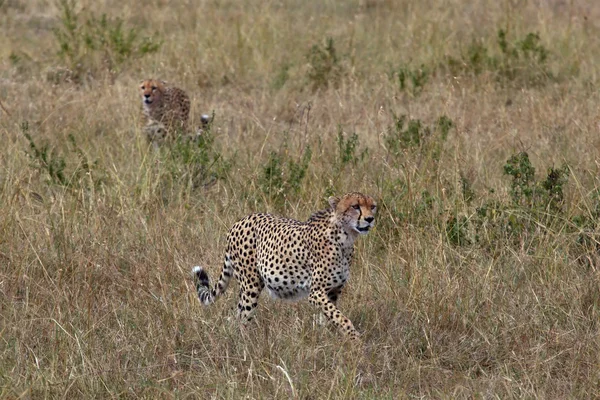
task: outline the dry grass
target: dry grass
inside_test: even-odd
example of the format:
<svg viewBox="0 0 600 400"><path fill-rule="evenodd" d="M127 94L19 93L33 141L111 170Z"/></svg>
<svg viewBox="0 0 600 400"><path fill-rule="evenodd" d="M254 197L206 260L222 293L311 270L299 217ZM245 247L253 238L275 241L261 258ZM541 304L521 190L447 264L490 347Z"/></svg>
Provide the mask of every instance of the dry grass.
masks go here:
<svg viewBox="0 0 600 400"><path fill-rule="evenodd" d="M157 53L124 61L119 70L107 71L103 52L84 52L85 70L77 81L65 71L52 30L61 26L58 2L0 0L0 133L4 139L0 162L0 397L285 398L600 398L600 278L596 246L598 191L600 7L589 1L391 1L256 1L148 2L142 14L137 1L80 1L75 8L83 21L92 14L118 16L145 36L157 33L163 43ZM359 242L352 277L340 305L364 336L364 349L345 343L335 330L313 325L313 310L307 302L290 306L262 298L255 323L241 331L234 318L235 288L211 308L202 309L192 287L190 266L201 263L217 274L227 230L235 220L252 211L270 211L301 219L325 205L326 194L360 190L378 197L382 206L375 231ZM171 170L185 167L172 160L170 150L152 151L141 136L137 81L153 75L185 88L192 96L194 119L214 109L214 149L231 165L215 183L197 188ZM510 178L502 173L507 158L526 150L541 182L548 168L568 164L569 176L559 210L510 202ZM514 79L503 79L500 65L477 70L464 56L476 42L498 57L497 30L506 29L511 44L536 31L549 57L543 62L517 60ZM443 114L455 124L444 141L435 131L420 144L391 155L389 137L394 116L403 114L430 127ZM275 150L284 174L308 146L313 155L297 191L284 185L281 193L270 192L264 183L265 167ZM46 143L65 164L66 183L51 182L47 171L27 155L29 143L21 131L25 120L35 145ZM316 72L309 53L314 44L323 50L326 38L332 37L338 60ZM357 133L356 159L343 164L337 144L338 126L348 138ZM400 89L395 70L419 71L428 70L423 87ZM467 242L458 242L450 236L452 217L465 218ZM494 203L500 205L482 218L477 209ZM72 134L83 156L67 143ZM98 162L82 172L83 159ZM468 182L473 196L466 196L461 182ZM462 62L449 67L449 56Z"/></svg>

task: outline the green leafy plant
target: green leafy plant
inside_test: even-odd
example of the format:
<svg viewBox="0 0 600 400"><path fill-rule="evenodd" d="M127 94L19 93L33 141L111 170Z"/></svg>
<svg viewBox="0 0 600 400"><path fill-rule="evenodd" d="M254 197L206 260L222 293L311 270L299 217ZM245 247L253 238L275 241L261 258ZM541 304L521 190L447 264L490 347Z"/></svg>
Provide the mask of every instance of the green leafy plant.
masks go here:
<svg viewBox="0 0 600 400"><path fill-rule="evenodd" d="M575 257L584 263L589 265L594 266L594 261L600 258L600 236L598 233L598 228L600 225L600 189L597 188L589 194L585 200L586 205L585 212L579 213L571 217L571 221L574 231L577 235Z"/></svg>
<svg viewBox="0 0 600 400"><path fill-rule="evenodd" d="M504 166L504 174L511 178L509 191L510 197L510 203L496 199L487 199L482 205L478 207L469 224L474 230L475 241L484 245L490 245L499 240L504 242L522 246L523 240L532 240L540 235L534 234L541 230L551 229L556 224L563 225L565 218L563 214L562 206L564 199L564 186L568 183L569 170L566 165L559 168L549 168L546 178L542 180L536 180L534 167L530 161L527 152L520 152L509 157Z"/></svg>
<svg viewBox="0 0 600 400"><path fill-rule="evenodd" d="M172 181L192 190L207 186L215 182L219 179L225 179L232 164L223 157L221 153L216 149L214 142L214 136L212 132L212 122L214 119L214 113L208 125L203 128L202 132L192 138L183 135L179 135L176 141L170 146L164 146L160 149L162 162L165 166Z"/></svg>
<svg viewBox="0 0 600 400"><path fill-rule="evenodd" d="M504 167L504 173L512 178L510 192L513 203L519 205L530 208L538 208L555 212L560 212L564 198L563 187L568 181L569 171L567 166L565 165L560 168L549 168L547 176L544 181L538 182L535 179L535 169L532 165L526 152L520 152L510 157Z"/></svg>
<svg viewBox="0 0 600 400"><path fill-rule="evenodd" d="M407 91L414 96L420 94L428 79L430 73L423 63L418 69L412 69L407 66L400 67L396 71L392 72L391 77L396 79L400 90L403 91Z"/></svg>
<svg viewBox="0 0 600 400"><path fill-rule="evenodd" d="M509 158L503 168L505 174L511 177L511 185L510 192L513 203L520 205L530 206L532 204L535 184L535 169L532 165L526 152L521 152L514 155Z"/></svg>
<svg viewBox="0 0 600 400"><path fill-rule="evenodd" d="M419 199L417 202L415 210L415 214L420 215L424 214L432 210L436 199L428 190L423 190Z"/></svg>
<svg viewBox="0 0 600 400"><path fill-rule="evenodd" d="M342 169L345 165L350 164L356 165L360 161L364 160L364 159L368 153L368 149L364 149L360 152L358 152L359 142L358 134L354 133L350 134L347 138L343 131L342 127L338 125L337 143L338 155L337 159L338 169Z"/></svg>
<svg viewBox="0 0 600 400"><path fill-rule="evenodd" d="M421 121L411 119L407 121L407 116L403 115L398 116L394 115L393 118L393 125L388 128L384 141L389 153L397 157L404 149L417 146L421 143L424 137L430 133L429 129L425 129Z"/></svg>
<svg viewBox="0 0 600 400"><path fill-rule="evenodd" d="M462 197L466 204L470 204L473 200L475 197L475 193L472 187L472 184L470 180L465 176L461 173L460 178L461 191Z"/></svg>
<svg viewBox="0 0 600 400"><path fill-rule="evenodd" d="M446 140L449 132L454 126L454 122L448 117L444 115L442 115L436 120L435 125L437 131L439 131L442 142Z"/></svg>
<svg viewBox="0 0 600 400"><path fill-rule="evenodd" d="M259 184L263 192L273 199L277 200L281 200L290 194L296 194L300 191L302 183L305 179L312 156L312 152L310 147L306 147L300 157L296 159L288 155L287 146L284 146L283 151L279 152L273 151L269 154L269 158L266 164L263 166L259 180Z"/></svg>
<svg viewBox="0 0 600 400"><path fill-rule="evenodd" d="M101 71L107 72L114 78L128 61L139 59L148 54L157 52L161 46L161 41L155 37L147 36L142 36L136 28L126 26L125 22L119 18L113 18L105 14L98 18L93 15L85 16L75 11L75 0L59 0L58 6L61 12L60 23L53 31L59 49L57 54L68 74L68 78L79 83L86 76L95 76ZM54 80L65 77L59 73L48 77Z"/></svg>
<svg viewBox="0 0 600 400"><path fill-rule="evenodd" d="M306 57L309 64L308 79L313 91L329 87L331 85L336 86L339 82L343 74L343 68L336 50L333 38L328 37L323 45L316 44L311 47Z"/></svg>
<svg viewBox="0 0 600 400"><path fill-rule="evenodd" d="M34 140L29 131L29 125L25 121L21 126L21 130L28 143L28 150L26 152L32 162L31 167L43 174L47 176L46 183L51 186L57 186L69 189L97 189L106 181L106 172L102 169L97 160L90 161L81 148L77 145L75 137L72 133L68 135L68 146L66 154L62 154L55 149L50 147L47 143L38 144ZM76 161L68 161L70 154L74 154Z"/></svg>
<svg viewBox="0 0 600 400"><path fill-rule="evenodd" d="M405 151L414 148L420 148L425 150L424 145L428 139L434 136L439 139L433 145L430 149L434 158L438 160L441 150L441 145L447 138L449 131L454 125L451 119L445 116L439 117L432 127L426 126L420 119L409 119L404 115L397 116L393 115L393 123L388 129L383 139L389 154L394 157L397 157Z"/></svg>
<svg viewBox="0 0 600 400"><path fill-rule="evenodd" d="M459 217L454 215L447 220L445 229L448 241L453 245L458 246L462 246L470 244L471 242L468 237L467 224L467 218L464 216Z"/></svg>
<svg viewBox="0 0 600 400"><path fill-rule="evenodd" d="M272 151L269 155L269 159L262 169L262 171L259 182L262 189L265 193L272 197L283 195L284 179L283 174L284 164L283 157L278 152Z"/></svg>
<svg viewBox="0 0 600 400"><path fill-rule="evenodd" d="M542 84L556 78L551 72L548 66L548 57L550 53L541 43L541 38L538 33L527 33L523 38L510 41L506 30L500 29L497 34L495 43L498 47L488 47L484 41L477 40L472 42L460 58L448 57L446 61L447 66L453 74L469 73L478 74L485 72L494 73L500 83L510 83L529 86Z"/></svg>

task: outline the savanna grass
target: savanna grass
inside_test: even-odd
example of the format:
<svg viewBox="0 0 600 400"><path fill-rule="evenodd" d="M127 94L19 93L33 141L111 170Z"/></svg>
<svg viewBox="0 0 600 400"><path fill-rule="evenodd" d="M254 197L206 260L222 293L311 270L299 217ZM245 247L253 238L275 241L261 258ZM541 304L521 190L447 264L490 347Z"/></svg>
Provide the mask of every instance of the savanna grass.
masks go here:
<svg viewBox="0 0 600 400"><path fill-rule="evenodd" d="M60 2L0 0L0 133L3 139L0 164L0 398L429 398L594 398L600 396L600 318L598 135L600 6L588 1L406 1L402 0L161 2L105 1ZM313 324L314 309L306 302L292 305L261 298L256 320L243 330L234 319L236 288L211 308L201 308L192 285L190 267L200 263L215 275L220 266L228 227L247 213L266 210L302 220L325 205L326 196L357 189L380 199L375 230L358 243L351 278L339 305L363 334L364 348L347 343L334 329ZM192 99L192 126L200 126L200 114L214 112L214 121L204 142L154 150L144 139L136 82L151 75L186 89ZM524 182L516 169L525 154L534 173ZM79 35L69 37L65 6Z"/></svg>

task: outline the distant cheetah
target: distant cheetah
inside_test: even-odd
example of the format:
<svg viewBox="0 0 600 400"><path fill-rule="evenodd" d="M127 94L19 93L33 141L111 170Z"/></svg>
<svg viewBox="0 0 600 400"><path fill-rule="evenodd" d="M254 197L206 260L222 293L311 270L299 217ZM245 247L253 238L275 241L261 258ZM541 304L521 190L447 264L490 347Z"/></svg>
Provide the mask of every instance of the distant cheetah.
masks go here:
<svg viewBox="0 0 600 400"><path fill-rule="evenodd" d="M144 114L148 120L144 130L150 142L158 142L168 139L172 139L179 134L186 134L190 108L190 100L188 95L182 90L176 87L168 86L166 82L160 80L148 79L140 82L140 88L142 96Z"/></svg>
<svg viewBox="0 0 600 400"><path fill-rule="evenodd" d="M336 302L349 276L354 243L358 236L368 233L374 223L376 204L373 198L354 191L343 196L329 198L330 208L314 213L306 223L262 213L247 216L233 225L228 235L223 268L217 284L211 287L207 273L199 266L193 269L198 297L203 304L209 305L226 290L232 276L240 283L240 293L237 316L243 321L249 320L257 306L258 297L265 286L272 297L293 301L308 297L311 304L318 306L329 321L351 338L360 337L352 323L336 306Z"/></svg>

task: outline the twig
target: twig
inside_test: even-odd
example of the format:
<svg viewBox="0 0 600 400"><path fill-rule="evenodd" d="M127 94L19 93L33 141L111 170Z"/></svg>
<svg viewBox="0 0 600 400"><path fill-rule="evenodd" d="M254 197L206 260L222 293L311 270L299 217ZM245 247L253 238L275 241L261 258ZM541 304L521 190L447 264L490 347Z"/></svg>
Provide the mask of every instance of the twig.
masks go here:
<svg viewBox="0 0 600 400"><path fill-rule="evenodd" d="M9 116L11 116L11 113L6 109L1 100L0 101L0 108Z"/></svg>

